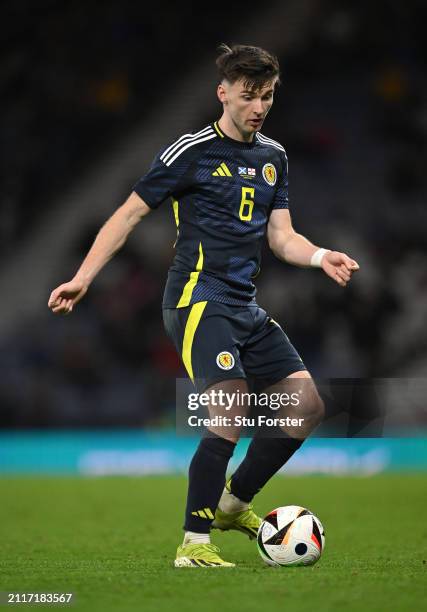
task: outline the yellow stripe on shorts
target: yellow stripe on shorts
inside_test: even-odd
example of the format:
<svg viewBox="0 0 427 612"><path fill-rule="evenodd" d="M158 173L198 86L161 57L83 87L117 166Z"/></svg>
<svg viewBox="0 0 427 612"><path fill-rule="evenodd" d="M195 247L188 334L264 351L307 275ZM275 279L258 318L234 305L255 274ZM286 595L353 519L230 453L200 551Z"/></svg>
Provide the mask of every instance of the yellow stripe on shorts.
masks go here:
<svg viewBox="0 0 427 612"><path fill-rule="evenodd" d="M183 341L182 358L184 365L191 380L194 384L194 379L192 363L192 347L195 333L207 304L207 301L202 301L192 305L185 328Z"/></svg>

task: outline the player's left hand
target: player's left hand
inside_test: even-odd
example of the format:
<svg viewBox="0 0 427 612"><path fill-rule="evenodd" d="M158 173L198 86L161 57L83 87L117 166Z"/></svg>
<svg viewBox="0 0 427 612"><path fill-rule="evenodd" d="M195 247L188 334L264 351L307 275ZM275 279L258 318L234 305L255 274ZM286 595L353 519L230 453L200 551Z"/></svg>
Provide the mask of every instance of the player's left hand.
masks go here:
<svg viewBox="0 0 427 612"><path fill-rule="evenodd" d="M341 286L345 287L350 280L352 275L355 271L359 270L359 266L357 262L349 257L344 253L334 251L330 251L324 255L321 262L321 266L326 274Z"/></svg>

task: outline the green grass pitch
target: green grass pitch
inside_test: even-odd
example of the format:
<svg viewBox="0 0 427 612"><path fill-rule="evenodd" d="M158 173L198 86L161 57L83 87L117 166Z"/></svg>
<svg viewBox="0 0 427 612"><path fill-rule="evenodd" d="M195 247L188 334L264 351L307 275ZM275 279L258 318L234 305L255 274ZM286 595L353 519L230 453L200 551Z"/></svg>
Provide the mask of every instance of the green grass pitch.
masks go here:
<svg viewBox="0 0 427 612"><path fill-rule="evenodd" d="M308 507L323 521L326 535L325 552L318 564L312 567L270 568L261 561L254 542L239 533L213 532L212 541L220 546L223 558L238 563L235 569L173 569L172 564L176 547L180 543L186 481L184 477L32 478L4 478L0 480L0 522L1 528L0 591L39 592L75 592L75 604L62 609L97 611L182 611L192 609L202 612L225 612L229 610L264 611L404 611L421 608L426 594L426 546L427 536L426 505L426 477L422 475L383 475L366 478L350 477L275 477L256 498L255 508L262 516L278 505L296 504ZM29 605L14 605L21 610Z"/></svg>

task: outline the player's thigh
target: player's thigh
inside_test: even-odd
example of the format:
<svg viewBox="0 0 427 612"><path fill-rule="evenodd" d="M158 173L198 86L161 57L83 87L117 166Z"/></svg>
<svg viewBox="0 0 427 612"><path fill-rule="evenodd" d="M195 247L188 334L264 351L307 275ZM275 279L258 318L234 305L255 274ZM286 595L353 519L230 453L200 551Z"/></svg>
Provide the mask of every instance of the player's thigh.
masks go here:
<svg viewBox="0 0 427 612"><path fill-rule="evenodd" d="M238 347L239 343L230 314L224 305L208 302L200 302L188 307L177 309L165 309L163 313L165 328L174 343L176 349L181 358L189 376L200 393L217 382L238 379L245 379L246 375L243 368Z"/></svg>
<svg viewBox="0 0 427 612"><path fill-rule="evenodd" d="M307 372L306 367L297 351L279 324L275 321L262 309L258 307L254 310L254 330L241 353L241 358L243 366L248 378L254 381L254 390L258 392L297 372Z"/></svg>

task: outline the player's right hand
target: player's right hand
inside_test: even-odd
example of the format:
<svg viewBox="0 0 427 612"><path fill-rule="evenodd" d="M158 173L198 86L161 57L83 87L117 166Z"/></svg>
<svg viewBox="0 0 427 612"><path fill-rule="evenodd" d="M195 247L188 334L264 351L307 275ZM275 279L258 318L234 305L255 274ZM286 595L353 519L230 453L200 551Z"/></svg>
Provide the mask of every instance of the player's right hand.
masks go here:
<svg viewBox="0 0 427 612"><path fill-rule="evenodd" d="M86 284L81 280L73 279L72 281L62 284L52 291L48 303L48 305L54 314L69 314L72 312L73 308L83 297L86 293L88 288Z"/></svg>

